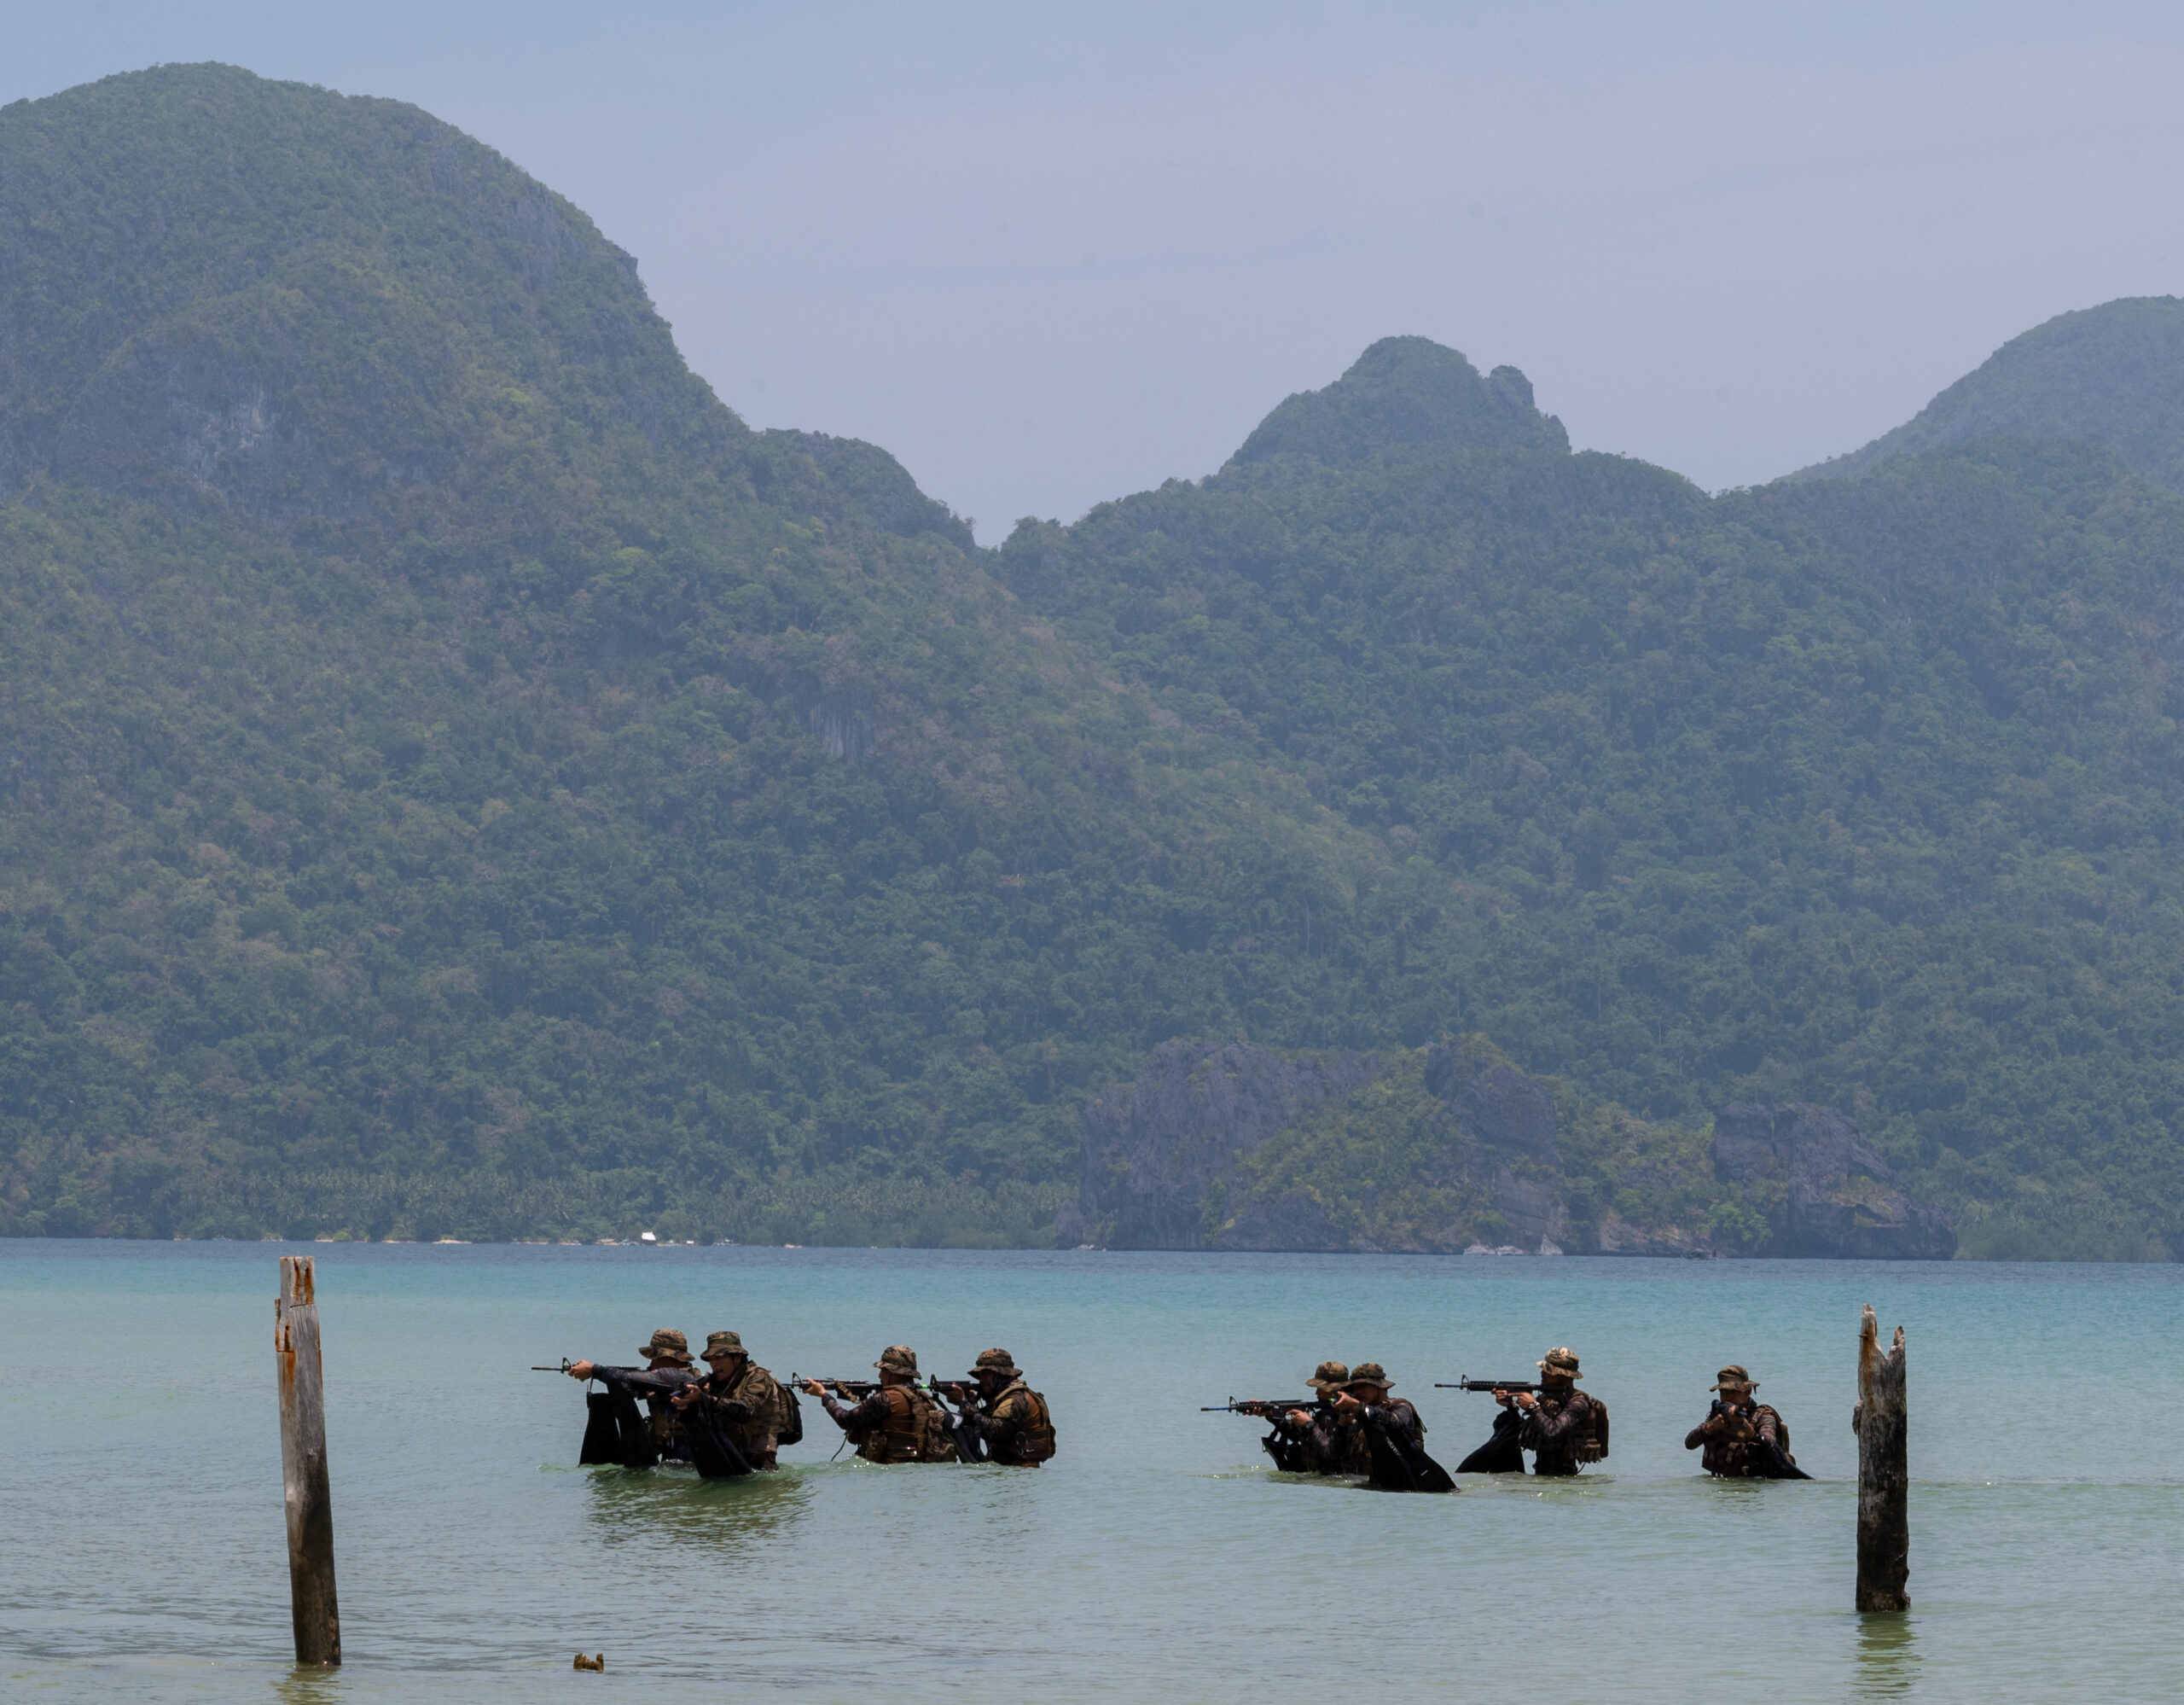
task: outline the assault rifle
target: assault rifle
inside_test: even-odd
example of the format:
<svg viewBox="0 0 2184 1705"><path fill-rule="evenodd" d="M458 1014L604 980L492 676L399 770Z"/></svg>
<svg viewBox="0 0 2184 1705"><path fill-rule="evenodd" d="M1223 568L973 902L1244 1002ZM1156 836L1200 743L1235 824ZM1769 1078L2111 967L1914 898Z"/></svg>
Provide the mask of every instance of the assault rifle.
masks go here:
<svg viewBox="0 0 2184 1705"><path fill-rule="evenodd" d="M1327 1401L1322 1397L1316 1396L1299 1399L1236 1399L1232 1397L1223 1405L1202 1405L1199 1412L1234 1412L1261 1418L1271 1419L1285 1416L1292 1410L1302 1409L1309 1411L1322 1405Z"/></svg>
<svg viewBox="0 0 2184 1705"><path fill-rule="evenodd" d="M1521 1380L1476 1380L1463 1376L1455 1382L1435 1382L1435 1388L1450 1388L1474 1392L1503 1390L1513 1393L1536 1393L1541 1388L1537 1382Z"/></svg>
<svg viewBox="0 0 2184 1705"><path fill-rule="evenodd" d="M820 1376L806 1376L793 1372L788 1377L788 1384L793 1388L799 1388L807 1382L815 1382L831 1391L838 1391L860 1399L881 1388L879 1381L839 1380Z"/></svg>
<svg viewBox="0 0 2184 1705"><path fill-rule="evenodd" d="M564 1357L558 1367L533 1365L529 1370L537 1371L552 1371L565 1374L569 1372L572 1365L571 1359Z"/></svg>

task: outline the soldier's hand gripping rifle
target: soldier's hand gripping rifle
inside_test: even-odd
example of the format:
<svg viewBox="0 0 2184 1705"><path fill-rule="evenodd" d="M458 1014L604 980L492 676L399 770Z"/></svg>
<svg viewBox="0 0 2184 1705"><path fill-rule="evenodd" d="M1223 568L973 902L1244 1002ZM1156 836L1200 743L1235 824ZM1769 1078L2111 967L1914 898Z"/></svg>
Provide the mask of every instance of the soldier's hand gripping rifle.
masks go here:
<svg viewBox="0 0 2184 1705"><path fill-rule="evenodd" d="M989 1460L985 1439L972 1421L973 1406L979 1397L976 1390L967 1382L929 1380L927 1388L935 1399L944 1423L956 1443L959 1462L979 1463Z"/></svg>
<svg viewBox="0 0 2184 1705"><path fill-rule="evenodd" d="M799 1388L816 1384L828 1391L860 1401L881 1388L879 1381L843 1380L816 1376L806 1376L793 1372L789 1377L790 1386Z"/></svg>
<svg viewBox="0 0 2184 1705"><path fill-rule="evenodd" d="M1809 1480L1813 1477L1798 1467L1778 1442L1767 1440L1747 1421L1750 1435L1748 1441L1765 1469L1762 1477L1785 1480ZM1710 1408L1707 1422L1711 1423L1718 1417L1728 1424L1745 1417L1732 1416L1717 1399Z"/></svg>

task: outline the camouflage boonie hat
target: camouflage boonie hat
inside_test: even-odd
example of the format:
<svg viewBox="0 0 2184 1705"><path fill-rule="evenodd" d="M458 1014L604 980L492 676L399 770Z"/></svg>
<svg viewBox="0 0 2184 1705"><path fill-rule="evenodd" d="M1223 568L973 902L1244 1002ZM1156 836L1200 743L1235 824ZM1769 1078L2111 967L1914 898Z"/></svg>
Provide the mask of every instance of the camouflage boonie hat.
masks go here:
<svg viewBox="0 0 2184 1705"><path fill-rule="evenodd" d="M704 1354L709 1359L717 1355L748 1356L737 1331L720 1330L708 1334Z"/></svg>
<svg viewBox="0 0 2184 1705"><path fill-rule="evenodd" d="M877 1368L915 1375L918 1371L917 1359L915 1352L908 1347L897 1345L886 1347L874 1365Z"/></svg>
<svg viewBox="0 0 2184 1705"><path fill-rule="evenodd" d="M1009 1353L1004 1349L996 1347L982 1351L976 1359L973 1367L969 1371L973 1376L989 1371L1008 1376L1015 1376L1019 1372Z"/></svg>
<svg viewBox="0 0 2184 1705"><path fill-rule="evenodd" d="M1544 1358L1536 1365L1544 1374L1559 1374L1574 1380L1580 1373L1579 1359L1574 1351L1565 1347L1558 1347L1549 1350Z"/></svg>
<svg viewBox="0 0 2184 1705"><path fill-rule="evenodd" d="M682 1331L661 1328L654 1332L648 1344L642 1347L637 1353L651 1360L672 1360L687 1366L691 1360L686 1336Z"/></svg>
<svg viewBox="0 0 2184 1705"><path fill-rule="evenodd" d="M1746 1369L1740 1365L1729 1365L1718 1370L1716 1383L1709 1389L1717 1391L1748 1388L1756 1389L1757 1382L1751 1378Z"/></svg>
<svg viewBox="0 0 2184 1705"><path fill-rule="evenodd" d="M1366 1362L1356 1365L1350 1371L1348 1385L1353 1386L1362 1383L1371 1383L1385 1388L1392 1386L1393 1382L1388 1376L1383 1366L1376 1362Z"/></svg>
<svg viewBox="0 0 2184 1705"><path fill-rule="evenodd" d="M1346 1384L1350 1377L1348 1365L1337 1361L1328 1360L1320 1364L1307 1383L1314 1389L1322 1391Z"/></svg>

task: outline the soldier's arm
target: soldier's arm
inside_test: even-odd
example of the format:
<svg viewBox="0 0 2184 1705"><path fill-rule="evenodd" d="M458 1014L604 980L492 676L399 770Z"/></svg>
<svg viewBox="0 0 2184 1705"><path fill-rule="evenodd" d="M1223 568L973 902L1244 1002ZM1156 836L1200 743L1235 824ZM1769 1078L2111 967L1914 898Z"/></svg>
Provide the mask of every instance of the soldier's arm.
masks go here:
<svg viewBox="0 0 2184 1705"><path fill-rule="evenodd" d="M845 1408L830 1393L822 1395L821 1401L827 1412L845 1432L877 1427L886 1419L887 1405L880 1392L876 1390L855 1406Z"/></svg>
<svg viewBox="0 0 2184 1705"><path fill-rule="evenodd" d="M630 1366L593 1365L590 1376L607 1384L642 1394L661 1395L671 1394L697 1377L694 1374L678 1369L646 1370Z"/></svg>
<svg viewBox="0 0 2184 1705"><path fill-rule="evenodd" d="M974 1391L959 1411L961 1418L979 1438L990 1443L1001 1434L1001 1416L1009 1405L1007 1399L990 1411L985 1406Z"/></svg>
<svg viewBox="0 0 2184 1705"><path fill-rule="evenodd" d="M1755 1418L1757 1433L1759 1438L1767 1443L1783 1448L1782 1432L1779 1415L1771 1407L1763 1406L1757 1411Z"/></svg>
<svg viewBox="0 0 2184 1705"><path fill-rule="evenodd" d="M1525 1429L1527 1439L1551 1444L1576 1431L1589 1415L1589 1402L1581 1392L1563 1405L1560 1412L1549 1417L1542 1408L1535 1409L1528 1415Z"/></svg>

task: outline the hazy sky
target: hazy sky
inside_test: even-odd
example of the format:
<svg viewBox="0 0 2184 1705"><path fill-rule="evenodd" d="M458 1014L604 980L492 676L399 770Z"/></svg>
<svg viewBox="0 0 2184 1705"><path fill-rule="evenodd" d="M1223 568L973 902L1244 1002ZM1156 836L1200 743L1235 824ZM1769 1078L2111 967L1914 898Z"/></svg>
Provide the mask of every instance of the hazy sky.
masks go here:
<svg viewBox="0 0 2184 1705"><path fill-rule="evenodd" d="M1377 336L1415 332L1527 372L1577 445L1638 454L1716 488L1761 480L1872 439L2016 334L2062 310L2184 288L2184 16L2175 6L1920 4L1368 6L765 4L219 3L0 3L0 101L44 95L115 71L201 58L420 104L484 140L574 201L631 253L691 364L746 419L872 439L994 541L1022 514L1072 518L1101 498L1213 470L1284 394L1328 382Z"/></svg>

